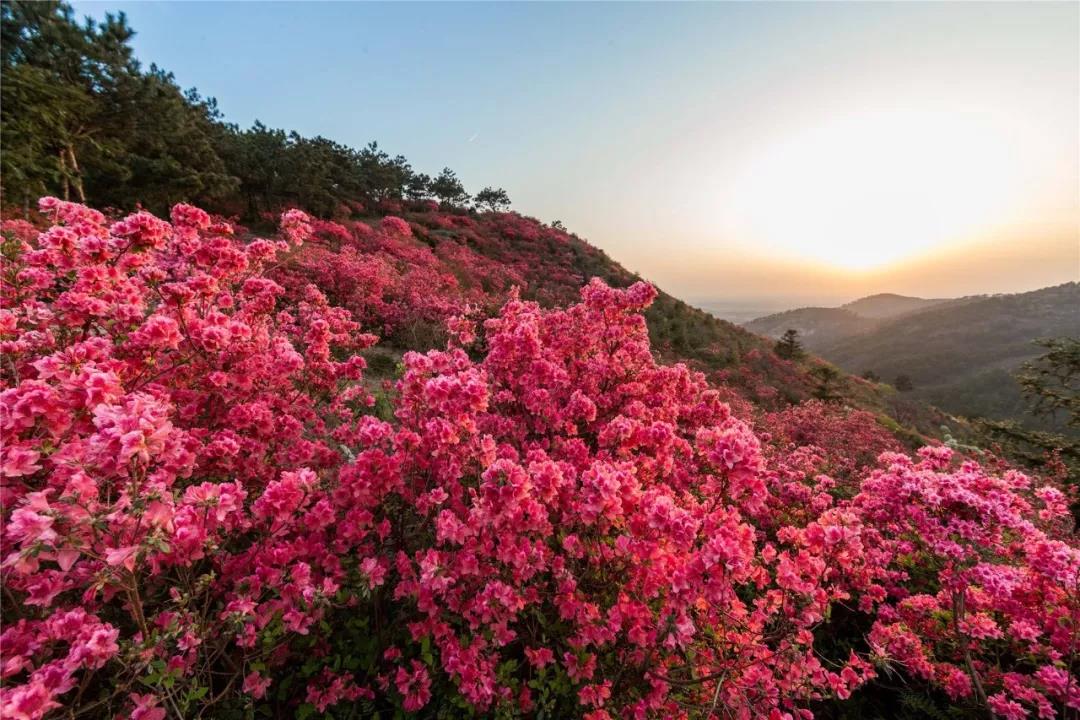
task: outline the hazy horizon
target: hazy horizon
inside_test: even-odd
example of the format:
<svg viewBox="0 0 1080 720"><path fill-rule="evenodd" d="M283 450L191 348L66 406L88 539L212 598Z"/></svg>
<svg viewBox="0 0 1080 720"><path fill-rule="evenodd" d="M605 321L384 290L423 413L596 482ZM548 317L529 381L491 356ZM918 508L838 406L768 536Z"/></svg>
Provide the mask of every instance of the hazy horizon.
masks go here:
<svg viewBox="0 0 1080 720"><path fill-rule="evenodd" d="M789 295L718 297L705 296L701 297L688 296L680 298L692 305L724 319L739 324L767 316L791 310L816 307L836 308L869 296L880 295L894 295L927 299L956 299L967 297L1022 294L1067 284L1074 281L1066 281L1055 285L1034 287L1013 292L978 292L933 296L922 296L894 292L888 289L884 289L858 294L824 295Z"/></svg>
<svg viewBox="0 0 1080 720"><path fill-rule="evenodd" d="M227 119L246 127L254 121L359 146L373 140L427 173L451 166L472 192L487 184L506 188L517 211L548 221L558 219L630 269L685 299L817 298L820 303L883 292L929 297L1024 291L1080 279L1080 6L1074 3L522 4L265 4L76 2L76 12L101 17L106 10L125 10L137 34L133 44L140 59L174 72L179 83L217 98Z"/></svg>

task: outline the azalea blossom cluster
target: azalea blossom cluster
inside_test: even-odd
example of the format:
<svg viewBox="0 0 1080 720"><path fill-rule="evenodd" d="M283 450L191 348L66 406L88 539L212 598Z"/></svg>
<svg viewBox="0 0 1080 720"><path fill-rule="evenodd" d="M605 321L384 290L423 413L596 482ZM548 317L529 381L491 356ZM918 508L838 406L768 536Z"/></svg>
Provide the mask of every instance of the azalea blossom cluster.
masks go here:
<svg viewBox="0 0 1080 720"><path fill-rule="evenodd" d="M50 227L6 224L0 313L4 627L0 637L0 715L38 719L66 707L91 716L139 718L322 713L347 704L373 710L603 718L690 717L717 711L733 717L810 718L814 703L848 697L882 672L895 670L1004 717L1061 717L1080 709L1076 659L1080 562L1061 491L1015 472L992 473L939 447L909 459L866 417L815 407L767 419L769 443L697 371L655 360L642 313L657 293L645 282L619 290L594 279L566 308L544 309L513 294L493 317L478 319L472 296L443 275L404 219L348 229L287 211L277 240L244 237L190 205L174 207L170 223L141 212L113 222L90 208L49 198L40 203ZM410 308L428 285L445 301L416 312L449 321L447 347L405 354L390 417L379 416L364 378L364 355L400 308ZM834 607L864 614L870 631L841 655L823 641Z"/></svg>
<svg viewBox="0 0 1080 720"><path fill-rule="evenodd" d="M395 216L387 216L376 229L358 220L349 227L334 222L316 221L313 238L291 261L288 272L283 275L285 285L314 283L336 304L349 309L355 319L383 334L394 334L417 322L441 324L445 318L460 311L466 295L456 276L450 273L431 248L415 239L409 223Z"/></svg>
<svg viewBox="0 0 1080 720"><path fill-rule="evenodd" d="M290 259L287 270L279 278L284 285L314 283L336 304L349 309L355 319L401 346L430 348L427 337L416 336L421 326L443 326L446 320L472 308L482 308L489 314L498 309L513 286L551 305L572 302L585 278L571 269L579 255L596 250L557 231L511 213L493 213L477 218L424 208L425 212L412 212L411 221L389 214L370 224L361 220L312 221L312 240Z"/></svg>
<svg viewBox="0 0 1080 720"><path fill-rule="evenodd" d="M820 457L815 466L816 472L824 473L842 484L850 491L858 490L858 481L877 465L878 457L885 452L897 452L902 448L895 437L869 412L847 408L817 400L809 401L766 414L761 423L762 430L769 435L769 447L776 452L788 457L801 448L810 448Z"/></svg>
<svg viewBox="0 0 1080 720"><path fill-rule="evenodd" d="M310 285L282 304L283 288L265 275L267 268L301 244L311 231L309 217L295 210L282 216L282 239L238 242L229 226L190 206L176 206L169 223L142 212L112 223L96 210L46 197L40 207L56 224L32 238L21 225L6 240L0 329L4 387L0 397L4 520L2 573L5 592L19 596L19 607L6 607L2 641L4 717L37 717L62 703L85 703L93 672L108 665L118 699L146 705L132 694L141 675L205 677L213 671L204 645L234 625L244 599L225 588L248 582L263 601L248 613L295 609L294 585L276 586L271 575L289 566L286 558L262 555L270 565L233 571L226 562L241 537L248 549L273 536L284 495L340 463L340 453L329 428L367 400L358 383L365 361L355 353L375 340ZM208 596L228 601L212 614L195 612ZM160 701L182 713L184 698L166 697L146 709L152 718ZM315 609L290 622L297 630L310 621ZM260 597L268 583L275 597Z"/></svg>
<svg viewBox="0 0 1080 720"><path fill-rule="evenodd" d="M1053 487L1032 488L1031 478L1013 470L994 476L970 460L951 468L954 453L946 447L920 449L918 459L896 454L883 455L884 470L873 471L852 503L862 517L867 537L889 552L888 566L894 573L885 585L888 595L868 640L876 654L900 662L912 675L939 685L954 699L974 698L1005 720L1067 716L1080 712L1080 684L1075 676L1080 639L1080 551L1055 535L1070 520L1065 494ZM1010 667L1001 665L1000 657L1023 658Z"/></svg>

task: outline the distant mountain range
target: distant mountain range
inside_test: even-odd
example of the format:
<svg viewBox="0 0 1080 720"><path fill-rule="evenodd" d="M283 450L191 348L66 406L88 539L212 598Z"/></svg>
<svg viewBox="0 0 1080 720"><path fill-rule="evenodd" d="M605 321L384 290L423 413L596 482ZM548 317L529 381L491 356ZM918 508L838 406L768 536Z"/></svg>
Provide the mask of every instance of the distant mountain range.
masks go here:
<svg viewBox="0 0 1080 720"><path fill-rule="evenodd" d="M928 299L898 295L889 293L883 293L865 297L842 306L842 308L865 318L889 318L921 310L944 303L951 302L947 299Z"/></svg>
<svg viewBox="0 0 1080 720"><path fill-rule="evenodd" d="M952 299L928 299L890 294L873 295L836 308L810 307L765 316L744 324L748 330L776 339L789 328L797 330L806 348L852 373L873 372L885 382L894 382L898 375L907 375L915 385L912 394L953 413L999 419L1015 418L1031 426L1059 429L1056 423L1036 420L1025 415L1023 399L1011 374L1024 362L1041 354L1032 341L1043 337L1080 336L1080 283L1074 282L1027 293L968 297Z"/></svg>

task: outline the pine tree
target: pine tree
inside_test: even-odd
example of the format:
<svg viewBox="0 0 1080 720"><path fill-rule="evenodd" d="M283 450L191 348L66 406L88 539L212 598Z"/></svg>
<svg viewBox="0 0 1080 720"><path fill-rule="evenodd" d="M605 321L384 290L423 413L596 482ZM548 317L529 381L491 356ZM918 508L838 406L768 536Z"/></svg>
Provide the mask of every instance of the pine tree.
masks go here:
<svg viewBox="0 0 1080 720"><path fill-rule="evenodd" d="M777 342L774 348L774 352L780 357L787 360L798 360L805 356L805 352L802 344L798 338L799 332L794 329L788 329Z"/></svg>
<svg viewBox="0 0 1080 720"><path fill-rule="evenodd" d="M508 195L505 190L498 188L493 188L489 186L484 188L476 194L475 199L476 205L491 212L499 212L507 210L511 203Z"/></svg>
<svg viewBox="0 0 1080 720"><path fill-rule="evenodd" d="M454 172L449 168L444 168L440 174L432 181L430 188L432 194L441 201L449 205L462 205L468 202L470 197Z"/></svg>
<svg viewBox="0 0 1080 720"><path fill-rule="evenodd" d="M359 151L322 137L309 137L256 123L246 131L224 121L215 101L178 87L172 74L153 66L142 70L131 49L132 31L122 13L80 23L67 3L6 0L0 6L0 121L0 200L29 208L37 197L47 194L127 211L140 205L161 214L178 201L194 202L221 212L256 219L292 204L320 215L332 215L353 201L420 200L434 195L453 207L466 205L470 197L452 170L446 168L435 180L414 171L404 156L391 156L373 142ZM505 208L510 201L503 190L487 189L482 202L495 210Z"/></svg>
<svg viewBox="0 0 1080 720"><path fill-rule="evenodd" d="M840 378L840 373L833 366L823 365L813 368L812 373L818 380L818 384L814 391L814 397L824 402L841 402L842 396L839 392L836 384Z"/></svg>
<svg viewBox="0 0 1080 720"><path fill-rule="evenodd" d="M123 208L140 203L159 211L179 200L204 201L235 190L236 181L229 176L213 145L216 105L195 95L185 95L176 85L172 75L154 67L142 72L129 44L134 34L123 13L107 16L103 22L77 22L72 8L64 3L3 2L2 7L2 52L0 56L0 113L2 117L2 175L4 190L28 196L4 199L28 204L29 195L55 194L63 198Z"/></svg>

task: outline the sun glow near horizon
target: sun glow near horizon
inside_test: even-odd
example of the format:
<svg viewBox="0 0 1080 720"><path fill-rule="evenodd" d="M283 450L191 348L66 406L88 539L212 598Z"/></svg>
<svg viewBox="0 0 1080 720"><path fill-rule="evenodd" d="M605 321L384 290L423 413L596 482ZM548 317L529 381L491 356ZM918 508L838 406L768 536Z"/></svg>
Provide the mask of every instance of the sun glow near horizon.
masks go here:
<svg viewBox="0 0 1080 720"><path fill-rule="evenodd" d="M986 234L1007 223L1029 194L1023 183L1029 172L1010 139L1010 126L989 114L903 110L852 113L832 118L824 123L789 133L751 154L723 199L730 221L729 233L755 252L809 262L848 271L873 271Z"/></svg>
<svg viewBox="0 0 1080 720"><path fill-rule="evenodd" d="M1080 279L1080 5L1060 2L774 3L530 3L429 4L419 22L412 5L373 3L267 3L253 14L250 3L182 3L79 0L77 12L126 11L139 31L133 40L138 55L173 71L181 83L220 99L227 119L245 127L256 121L362 147L372 140L429 175L449 166L472 191L490 184L505 188L520 213L563 224L678 297L753 297L774 293L827 297L895 291L931 297L980 292L1014 292Z"/></svg>

